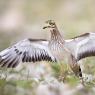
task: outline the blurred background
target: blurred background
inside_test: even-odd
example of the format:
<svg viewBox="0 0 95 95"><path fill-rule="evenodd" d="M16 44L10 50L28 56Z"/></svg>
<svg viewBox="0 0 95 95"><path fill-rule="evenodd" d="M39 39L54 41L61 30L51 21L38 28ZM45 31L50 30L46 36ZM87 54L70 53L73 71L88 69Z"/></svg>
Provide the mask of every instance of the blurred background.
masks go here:
<svg viewBox="0 0 95 95"><path fill-rule="evenodd" d="M30 37L33 38L48 38L49 33L48 32L44 32L42 28L44 25L45 20L54 19L58 26L60 31L64 36L66 38L75 37L73 36L79 35L86 32L94 32L95 30L94 26L95 24L95 1L93 0L82 0L84 1L78 0L54 0L56 1L50 0L0 0L0 35L1 39L0 40L0 44L3 44L2 46L0 45L1 50L2 49L4 44L4 42L6 46L10 44L8 43L15 42L12 40L19 40ZM7 40L1 40L6 38L6 39L8 38L7 42L5 42Z"/></svg>
<svg viewBox="0 0 95 95"><path fill-rule="evenodd" d="M66 39L71 38L86 32L94 32L95 30L95 0L0 0L0 51L17 42L26 38L42 38L49 39L50 33L42 29L45 24L45 21L50 19L55 20L56 23L61 33L65 38ZM58 80L58 77L65 77L68 72L67 68L68 68L66 64L65 63L66 70L60 71L60 66L58 65L53 65L51 66L50 64L41 62L41 63L35 65L33 64L30 68L30 65L21 67L19 69L11 70L7 70L1 69L0 74L1 72L0 89L0 95L94 95L95 93L94 81L95 77L95 66L94 62L95 62L94 58L89 58L82 61L85 63L84 69L85 68L84 72L88 74L90 76L92 83L88 83L87 87L84 87L80 84L79 79L77 79L73 74L72 78L70 75L69 77L65 79L65 84L62 79L62 81ZM27 68L25 67L29 68L26 70L22 69ZM29 78L29 71L31 76ZM94 78L91 77L94 76ZM5 77L7 76L8 78Z"/></svg>

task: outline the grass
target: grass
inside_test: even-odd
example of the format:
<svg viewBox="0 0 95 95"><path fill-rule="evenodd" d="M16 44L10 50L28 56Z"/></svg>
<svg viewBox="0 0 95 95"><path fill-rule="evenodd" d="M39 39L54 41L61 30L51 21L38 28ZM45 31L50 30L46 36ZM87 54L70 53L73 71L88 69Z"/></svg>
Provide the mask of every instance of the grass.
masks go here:
<svg viewBox="0 0 95 95"><path fill-rule="evenodd" d="M68 85L69 87L68 89L67 87L67 91L74 89L76 89L75 91L75 95L79 95L83 95L88 91L89 93L93 93L94 92L93 89L95 89L95 80L91 80L91 81L85 83L85 87L81 88L80 90L83 90L82 94L80 94L79 90L77 88L79 84L80 85L81 84L79 78L75 76L67 64L63 63L57 64L57 63L55 64L51 63L48 65L46 65L46 69L47 68L48 68L47 66L50 66L52 71L50 73L49 71L50 75L49 77L45 75L40 77L41 78L37 80L37 78L33 77L29 78L31 77L25 74L22 73L27 70L25 69L27 68L23 68L18 71L14 69L3 69L5 68L0 69L0 76L1 74L0 83L0 95L21 95L19 94L26 95L36 95L35 93L40 89L45 88L43 87L48 88L44 90L48 91L49 88L54 89L55 89L59 90L59 93L61 88L62 89L64 90L66 88L62 88L65 86L63 85ZM89 59L85 60L84 61L84 68L83 72L84 72L89 75L90 74L94 76L95 76L95 71L94 73L95 68L94 63L91 59L90 65L88 60ZM14 75L14 77L12 78L8 78L12 75ZM89 72L88 70L87 66L88 68L89 66ZM93 69L90 68L94 67L93 68ZM19 78L16 77L20 76L19 77ZM35 71L36 73L36 68ZM93 95L95 94L90 94ZM49 63L45 63L47 64ZM40 88L41 86L42 88ZM39 93L38 95L40 95ZM87 95L89 95L88 93ZM39 64L38 65L39 67ZM56 87L58 88L55 88ZM55 93L55 90L54 91Z"/></svg>

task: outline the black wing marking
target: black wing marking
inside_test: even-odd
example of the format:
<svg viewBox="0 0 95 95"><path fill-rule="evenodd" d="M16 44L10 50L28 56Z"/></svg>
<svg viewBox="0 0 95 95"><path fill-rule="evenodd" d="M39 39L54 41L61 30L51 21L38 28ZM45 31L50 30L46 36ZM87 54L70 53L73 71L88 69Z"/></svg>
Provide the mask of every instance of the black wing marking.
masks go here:
<svg viewBox="0 0 95 95"><path fill-rule="evenodd" d="M95 56L95 33L91 33L93 32L89 33L86 33L76 37L73 38L75 39L72 39L66 40L65 45L71 52L73 55L73 57L74 55L77 60L78 61L84 58L92 56Z"/></svg>
<svg viewBox="0 0 95 95"><path fill-rule="evenodd" d="M0 52L0 66L3 67L15 67L21 62L30 62L45 61L54 61L52 62L56 61L55 56L54 58L48 48L48 41L42 40L43 41L39 40L31 40L31 41L27 39L24 40L19 42L11 47L4 50Z"/></svg>
<svg viewBox="0 0 95 95"><path fill-rule="evenodd" d="M77 60L80 60L87 57L95 56L95 42L92 42L95 40L91 41L93 40L89 40L86 44L82 45L79 50L77 56Z"/></svg>

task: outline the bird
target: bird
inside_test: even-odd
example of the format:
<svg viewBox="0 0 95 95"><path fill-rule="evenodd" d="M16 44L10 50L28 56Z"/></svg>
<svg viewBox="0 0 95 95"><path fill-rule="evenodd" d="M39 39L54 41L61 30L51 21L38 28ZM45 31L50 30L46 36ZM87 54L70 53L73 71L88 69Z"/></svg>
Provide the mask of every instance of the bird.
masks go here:
<svg viewBox="0 0 95 95"><path fill-rule="evenodd" d="M44 29L49 28L51 33L51 38L50 40L42 39L36 39L28 38L18 42L15 44L11 46L0 52L0 67L15 68L19 63L28 62L32 62L34 63L38 61L45 61L56 62L64 61L65 59L65 58L69 60L69 62L68 62L71 68L75 74L76 75L80 77L82 77L82 72L80 67L78 63L78 61L84 58L92 56L95 56L95 48L94 50L95 45L94 43L95 37L95 33L86 33L75 37L70 39L65 40L60 33L57 27L57 26L53 20L49 20L45 22L47 25L42 28Z"/></svg>

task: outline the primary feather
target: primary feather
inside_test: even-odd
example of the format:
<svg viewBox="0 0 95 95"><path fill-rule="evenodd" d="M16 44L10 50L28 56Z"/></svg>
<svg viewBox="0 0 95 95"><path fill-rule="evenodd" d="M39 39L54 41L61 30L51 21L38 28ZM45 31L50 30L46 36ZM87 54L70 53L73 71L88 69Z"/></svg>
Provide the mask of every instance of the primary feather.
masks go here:
<svg viewBox="0 0 95 95"><path fill-rule="evenodd" d="M52 55L48 47L48 41L40 39L27 39L23 40L12 46L0 52L0 66L3 67L15 67L21 62L29 62L44 61L56 61L56 60Z"/></svg>
<svg viewBox="0 0 95 95"><path fill-rule="evenodd" d="M93 32L89 33L86 33L82 35L76 37L68 40L65 40L65 47L66 47L70 50L77 60L78 61L84 58L92 56L95 56L95 33L91 33Z"/></svg>

